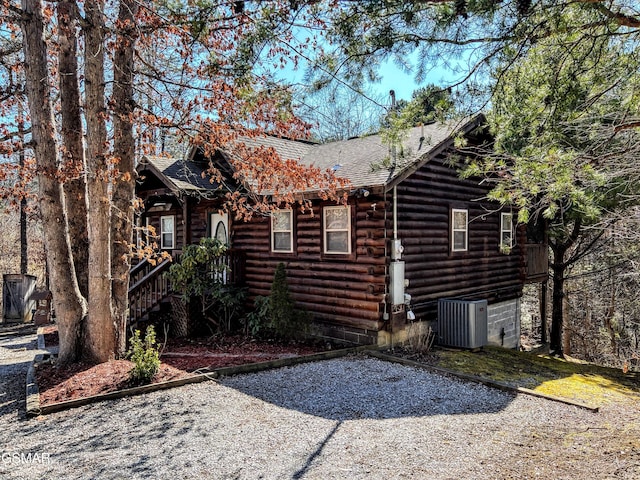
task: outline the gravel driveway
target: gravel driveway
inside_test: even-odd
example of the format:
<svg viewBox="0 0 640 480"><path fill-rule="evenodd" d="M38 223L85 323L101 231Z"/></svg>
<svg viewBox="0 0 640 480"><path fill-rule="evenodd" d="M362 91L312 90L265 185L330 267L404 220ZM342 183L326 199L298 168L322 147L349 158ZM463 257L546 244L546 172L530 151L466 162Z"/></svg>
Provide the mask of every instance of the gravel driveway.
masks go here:
<svg viewBox="0 0 640 480"><path fill-rule="evenodd" d="M6 336L0 331L0 478L5 479L312 479L518 479L539 478L568 479L640 479L640 410L637 404L605 406L599 414L525 395L515 395L363 356L324 361L193 385L84 407L30 420L24 420L24 376L34 352L34 333Z"/></svg>

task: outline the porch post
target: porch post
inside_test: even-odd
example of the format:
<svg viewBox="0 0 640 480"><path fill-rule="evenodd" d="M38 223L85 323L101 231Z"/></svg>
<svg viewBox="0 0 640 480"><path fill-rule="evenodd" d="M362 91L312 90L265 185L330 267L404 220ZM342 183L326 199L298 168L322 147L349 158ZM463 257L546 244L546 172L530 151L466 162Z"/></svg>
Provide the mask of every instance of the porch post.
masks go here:
<svg viewBox="0 0 640 480"><path fill-rule="evenodd" d="M182 248L183 248L190 244L190 227L189 210L188 206L189 202L189 198L186 196L182 196L181 201L182 199L182 204L183 210L182 214L183 232L183 244Z"/></svg>

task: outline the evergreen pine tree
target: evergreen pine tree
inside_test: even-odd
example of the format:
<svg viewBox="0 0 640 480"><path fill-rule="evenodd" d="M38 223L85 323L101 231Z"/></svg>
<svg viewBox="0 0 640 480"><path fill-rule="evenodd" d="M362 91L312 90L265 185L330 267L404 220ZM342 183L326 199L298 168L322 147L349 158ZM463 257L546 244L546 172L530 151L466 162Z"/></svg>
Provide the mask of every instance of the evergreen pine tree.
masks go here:
<svg viewBox="0 0 640 480"><path fill-rule="evenodd" d="M308 322L306 314L295 309L294 302L290 295L284 263L280 262L276 269L269 299L270 325L276 336L283 338L299 338L304 336L308 330Z"/></svg>

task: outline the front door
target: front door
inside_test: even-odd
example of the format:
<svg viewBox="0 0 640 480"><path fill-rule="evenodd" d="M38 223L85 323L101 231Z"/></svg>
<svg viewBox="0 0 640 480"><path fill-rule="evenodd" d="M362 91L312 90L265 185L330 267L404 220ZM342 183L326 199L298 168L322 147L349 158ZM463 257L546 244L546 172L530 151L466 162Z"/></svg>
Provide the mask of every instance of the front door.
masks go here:
<svg viewBox="0 0 640 480"><path fill-rule="evenodd" d="M210 236L216 239L230 247L230 240L229 229L228 214L212 213L210 216ZM216 280L224 284L227 284L229 280L228 269L223 269L222 271L216 274ZM219 259L229 267L228 262L228 256L224 256Z"/></svg>

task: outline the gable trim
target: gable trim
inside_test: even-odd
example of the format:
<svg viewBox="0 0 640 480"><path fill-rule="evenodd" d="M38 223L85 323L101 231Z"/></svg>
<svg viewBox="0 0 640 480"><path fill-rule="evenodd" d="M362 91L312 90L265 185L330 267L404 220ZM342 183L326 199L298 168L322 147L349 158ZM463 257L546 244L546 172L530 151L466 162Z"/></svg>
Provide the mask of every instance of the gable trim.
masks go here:
<svg viewBox="0 0 640 480"><path fill-rule="evenodd" d="M402 171L383 187L386 192L390 191L399 184L415 173L427 163L438 156L445 150L453 146L455 137L460 134L467 135L482 124L487 118L480 112L460 128L456 130L448 137L422 156L420 159Z"/></svg>
<svg viewBox="0 0 640 480"><path fill-rule="evenodd" d="M164 173L162 173L145 155L138 164L136 168L136 172L139 177L141 170L148 170L152 172L169 190L171 190L176 197L182 192Z"/></svg>

